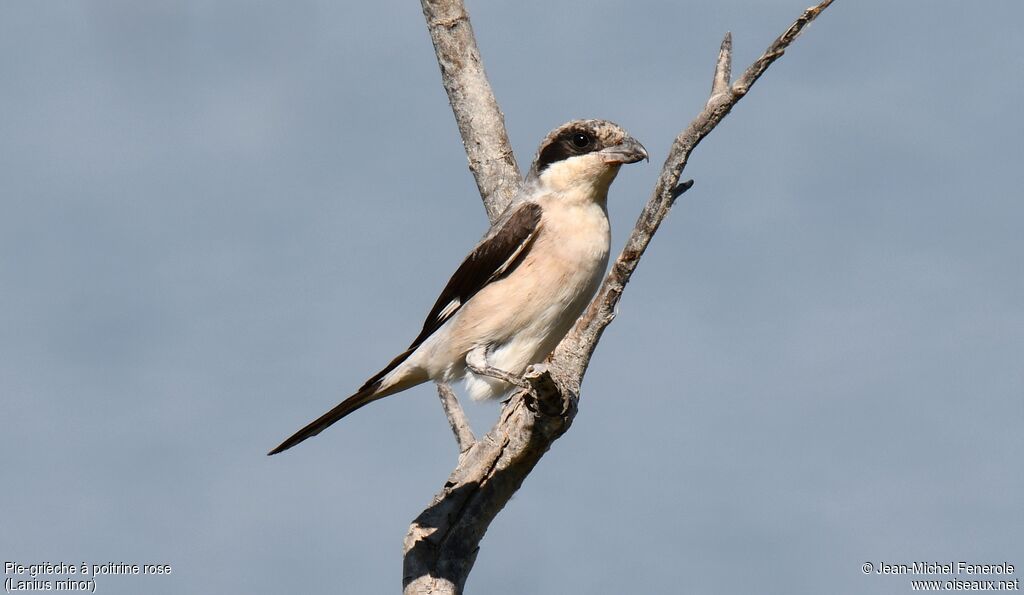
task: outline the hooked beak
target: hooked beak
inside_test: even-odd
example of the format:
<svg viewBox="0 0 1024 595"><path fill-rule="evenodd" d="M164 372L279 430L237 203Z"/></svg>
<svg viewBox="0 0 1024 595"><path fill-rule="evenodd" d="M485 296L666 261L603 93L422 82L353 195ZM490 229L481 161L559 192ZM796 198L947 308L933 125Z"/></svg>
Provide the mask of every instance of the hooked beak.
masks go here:
<svg viewBox="0 0 1024 595"><path fill-rule="evenodd" d="M647 152L641 143L632 137L627 136L620 144L603 149L599 153L603 156L605 163L614 164L627 164L649 159Z"/></svg>

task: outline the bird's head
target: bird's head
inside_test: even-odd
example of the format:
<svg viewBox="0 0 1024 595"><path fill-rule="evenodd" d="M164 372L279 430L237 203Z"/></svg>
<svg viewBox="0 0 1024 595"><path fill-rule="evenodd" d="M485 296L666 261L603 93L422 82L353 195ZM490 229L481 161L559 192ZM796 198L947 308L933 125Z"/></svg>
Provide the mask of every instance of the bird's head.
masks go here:
<svg viewBox="0 0 1024 595"><path fill-rule="evenodd" d="M573 120L560 126L547 135L539 147L526 181L526 186L537 186L557 192L577 190L596 192L595 198L603 199L622 164L633 163L649 158L645 148L621 127L608 120Z"/></svg>

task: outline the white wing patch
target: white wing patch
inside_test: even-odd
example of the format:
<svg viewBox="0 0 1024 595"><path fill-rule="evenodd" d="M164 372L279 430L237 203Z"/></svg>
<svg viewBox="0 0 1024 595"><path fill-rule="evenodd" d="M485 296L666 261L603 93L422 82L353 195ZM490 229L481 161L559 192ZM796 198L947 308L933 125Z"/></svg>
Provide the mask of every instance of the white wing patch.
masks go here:
<svg viewBox="0 0 1024 595"><path fill-rule="evenodd" d="M530 244L540 230L541 226L538 222L538 224L531 233L518 245L516 249L502 265L489 277L488 282L492 281L502 276L513 263L517 260L520 255Z"/></svg>
<svg viewBox="0 0 1024 595"><path fill-rule="evenodd" d="M529 246L540 230L541 226L539 223L534 230L522 240L511 255L507 258L505 262L490 275L487 281L489 283L501 277L517 260L524 250ZM439 324L443 324L449 318L462 307L463 303L458 297L453 299L440 311L435 319Z"/></svg>
<svg viewBox="0 0 1024 595"><path fill-rule="evenodd" d="M437 319L440 320L445 320L457 310L462 306L461 302L457 297L447 304L439 313Z"/></svg>
<svg viewBox="0 0 1024 595"><path fill-rule="evenodd" d="M409 348L415 348L456 314L478 292L490 283L509 273L523 255L538 233L542 216L542 206L527 201L502 218L474 248L451 277L429 313L422 330Z"/></svg>

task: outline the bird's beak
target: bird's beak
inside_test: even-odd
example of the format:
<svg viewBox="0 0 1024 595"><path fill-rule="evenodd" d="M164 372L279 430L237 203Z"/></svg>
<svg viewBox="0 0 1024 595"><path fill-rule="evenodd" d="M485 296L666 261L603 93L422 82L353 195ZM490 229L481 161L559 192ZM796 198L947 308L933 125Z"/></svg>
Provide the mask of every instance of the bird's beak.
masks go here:
<svg viewBox="0 0 1024 595"><path fill-rule="evenodd" d="M603 156L605 163L614 164L627 164L649 159L648 153L641 143L631 137L627 136L621 143L604 149L598 152Z"/></svg>

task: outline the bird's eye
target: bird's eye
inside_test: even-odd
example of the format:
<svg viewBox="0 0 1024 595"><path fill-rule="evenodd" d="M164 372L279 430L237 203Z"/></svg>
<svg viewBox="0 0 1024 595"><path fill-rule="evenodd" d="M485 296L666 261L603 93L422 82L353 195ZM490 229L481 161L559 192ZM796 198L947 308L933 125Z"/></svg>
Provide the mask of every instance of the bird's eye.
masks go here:
<svg viewBox="0 0 1024 595"><path fill-rule="evenodd" d="M582 149L588 147L592 142L591 136L585 133L581 132L577 132L572 135L571 140L572 144L577 148Z"/></svg>

